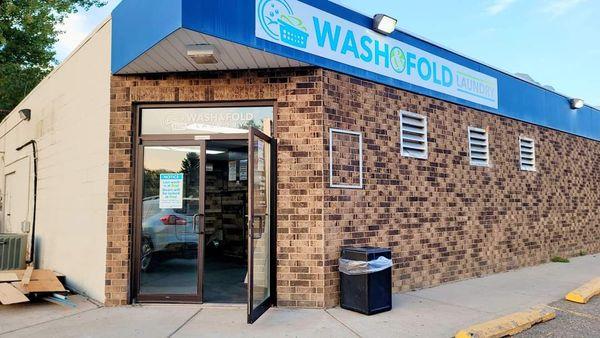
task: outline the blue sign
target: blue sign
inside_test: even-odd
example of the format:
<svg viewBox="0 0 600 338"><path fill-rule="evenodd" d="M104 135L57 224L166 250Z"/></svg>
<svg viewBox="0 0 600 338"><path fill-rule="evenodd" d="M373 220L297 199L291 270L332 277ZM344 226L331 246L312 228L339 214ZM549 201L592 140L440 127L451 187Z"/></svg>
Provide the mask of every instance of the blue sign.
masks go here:
<svg viewBox="0 0 600 338"><path fill-rule="evenodd" d="M497 79L465 67L389 37L296 0L256 0L256 37L272 42L308 52L331 60L366 70L496 109L498 108L498 88Z"/></svg>

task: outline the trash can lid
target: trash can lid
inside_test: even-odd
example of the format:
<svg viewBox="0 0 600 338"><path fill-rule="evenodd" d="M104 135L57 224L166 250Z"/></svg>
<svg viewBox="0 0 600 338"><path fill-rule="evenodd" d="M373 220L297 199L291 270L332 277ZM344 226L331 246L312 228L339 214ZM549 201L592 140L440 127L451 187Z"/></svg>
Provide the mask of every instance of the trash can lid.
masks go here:
<svg viewBox="0 0 600 338"><path fill-rule="evenodd" d="M391 249L387 248L376 247L368 246L362 247L346 247L342 248L341 257L345 259L357 260L361 260L366 261L373 260L383 256L387 258L391 258Z"/></svg>

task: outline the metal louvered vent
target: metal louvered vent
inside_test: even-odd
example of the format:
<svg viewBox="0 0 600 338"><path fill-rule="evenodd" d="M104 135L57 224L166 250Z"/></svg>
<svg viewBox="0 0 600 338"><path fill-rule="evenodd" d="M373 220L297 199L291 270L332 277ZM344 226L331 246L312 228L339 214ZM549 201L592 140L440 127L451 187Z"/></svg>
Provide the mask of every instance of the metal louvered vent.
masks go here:
<svg viewBox="0 0 600 338"><path fill-rule="evenodd" d="M27 235L15 234L0 234L0 270L13 270L24 269L26 265L26 257Z"/></svg>
<svg viewBox="0 0 600 338"><path fill-rule="evenodd" d="M427 159L428 155L427 134L427 118L421 115L405 111L401 111L400 115L401 137L401 150L402 156L411 157L422 159Z"/></svg>
<svg viewBox="0 0 600 338"><path fill-rule="evenodd" d="M535 171L535 143L533 139L522 137L519 138L520 152L520 166L521 170L530 171Z"/></svg>
<svg viewBox="0 0 600 338"><path fill-rule="evenodd" d="M468 131L469 147L470 160L470 164L476 166L489 166L489 150L488 135L486 130L478 128L469 127Z"/></svg>

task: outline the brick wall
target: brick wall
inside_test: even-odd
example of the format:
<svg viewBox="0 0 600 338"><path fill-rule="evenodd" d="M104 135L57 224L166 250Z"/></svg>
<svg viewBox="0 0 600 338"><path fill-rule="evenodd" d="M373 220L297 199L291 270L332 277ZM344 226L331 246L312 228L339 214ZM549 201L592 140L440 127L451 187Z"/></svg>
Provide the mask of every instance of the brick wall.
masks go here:
<svg viewBox="0 0 600 338"><path fill-rule="evenodd" d="M136 102L196 102L258 100L277 100L275 133L278 140L278 234L277 238L278 254L278 301L281 306L324 307L323 240L323 227L322 210L324 187L323 177L324 139L323 132L322 71L318 69L304 68L298 69L271 71L250 71L139 76L113 76L111 83L111 101L108 236L106 283L106 304L111 306L126 304L128 298L132 227L133 169L132 108Z"/></svg>
<svg viewBox="0 0 600 338"><path fill-rule="evenodd" d="M118 76L112 77L109 192L108 244L106 283L107 305L118 305L127 303L132 223L132 107L137 102L199 102L273 99L277 101L275 134L278 140L277 267L279 305L295 307L329 307L338 304L338 280L337 261L341 247L348 245L371 245L392 247L394 263L394 291L404 291L546 262L554 255L569 256L600 251L600 220L596 211L600 205L600 143L357 79L326 70L308 68L276 71L249 71L146 76ZM363 132L364 189L329 189L329 127ZM429 155L427 161L400 156L399 110L411 111L428 117ZM491 167L469 166L467 135L468 126L484 128L490 133ZM341 156L335 179L342 183L356 183L356 138L341 136L334 150ZM536 173L519 170L518 141L520 135L532 138L536 141Z"/></svg>
<svg viewBox="0 0 600 338"><path fill-rule="evenodd" d="M324 70L325 127L362 131L364 139L365 188L361 190L325 189L325 306L332 306L338 303L338 282L337 261L341 247L348 245L370 245L391 247L393 251L393 288L395 292L433 286L438 284L546 262L554 255L569 256L600 251L600 217L597 211L600 205L600 143L564 133L469 109L442 101L371 83ZM427 161L400 156L399 110L405 110L428 116L429 156ZM491 167L469 166L467 135L468 126L484 127L490 134ZM537 172L521 171L519 165L518 139L520 135L531 137L536 141Z"/></svg>

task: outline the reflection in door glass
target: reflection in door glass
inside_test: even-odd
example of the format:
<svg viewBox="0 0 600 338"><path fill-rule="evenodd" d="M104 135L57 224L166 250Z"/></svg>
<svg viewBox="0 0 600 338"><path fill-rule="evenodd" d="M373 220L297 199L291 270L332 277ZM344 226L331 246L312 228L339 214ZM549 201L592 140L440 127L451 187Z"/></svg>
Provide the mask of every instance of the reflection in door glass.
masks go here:
<svg viewBox="0 0 600 338"><path fill-rule="evenodd" d="M198 237L193 224L194 215L199 214L199 162L200 148L191 146L179 147L161 147L144 147L144 164L142 200L142 238L140 258L140 294L165 294L196 295L198 282Z"/></svg>
<svg viewBox="0 0 600 338"><path fill-rule="evenodd" d="M270 212L269 208L270 194L269 180L270 168L270 151L269 144L261 139L255 139L253 146L253 183L253 211L252 230L253 252L252 260L253 268L253 288L252 292L253 308L257 307L270 297L270 292Z"/></svg>

